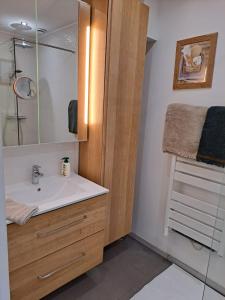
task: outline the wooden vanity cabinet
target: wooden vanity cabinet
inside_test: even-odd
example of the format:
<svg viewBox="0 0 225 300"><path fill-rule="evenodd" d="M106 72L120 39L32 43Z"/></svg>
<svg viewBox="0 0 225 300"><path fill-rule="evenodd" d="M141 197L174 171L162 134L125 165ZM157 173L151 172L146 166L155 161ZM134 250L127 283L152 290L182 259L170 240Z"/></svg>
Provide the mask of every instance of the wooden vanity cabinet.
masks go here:
<svg viewBox="0 0 225 300"><path fill-rule="evenodd" d="M103 195L47 213L34 217L26 224L22 226L11 224L8 225L8 237L10 278L11 300L22 300L37 300L41 298L102 262L105 230L106 214L106 196Z"/></svg>

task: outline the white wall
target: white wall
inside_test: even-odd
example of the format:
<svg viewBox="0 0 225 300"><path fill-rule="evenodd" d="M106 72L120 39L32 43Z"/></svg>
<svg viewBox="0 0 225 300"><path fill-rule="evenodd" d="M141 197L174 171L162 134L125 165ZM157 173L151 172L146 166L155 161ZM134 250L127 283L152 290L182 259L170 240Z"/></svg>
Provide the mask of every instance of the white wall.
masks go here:
<svg viewBox="0 0 225 300"><path fill-rule="evenodd" d="M151 16L149 20L148 29L148 37L149 37L156 40L159 38L159 28L158 24L159 18L159 6L160 0L145 0L144 3L150 7L150 16Z"/></svg>
<svg viewBox="0 0 225 300"><path fill-rule="evenodd" d="M163 230L166 206L170 163L169 155L162 153L162 143L165 115L168 103L176 102L207 106L214 105L225 105L225 86L224 82L225 74L225 0L190 0L186 1L176 0L158 0L158 6L154 12L154 4L152 7L152 15L157 17L150 28L153 32L158 32L158 40L149 53L146 58L144 90L143 93L143 107L139 149L136 188L136 196L133 226L133 232L153 245L162 250L174 256L205 275L206 272L209 254L207 250L196 251L188 240L176 234L170 234L169 238L165 238L163 234ZM214 32L219 32L218 44L215 67L213 85L213 89L191 90L173 91L173 76L175 59L176 41L178 40Z"/></svg>
<svg viewBox="0 0 225 300"><path fill-rule="evenodd" d="M3 167L2 146L2 139L0 134L0 255L0 288L0 300L10 300L9 286L8 259L7 239L7 235L5 217L5 207L4 180Z"/></svg>
<svg viewBox="0 0 225 300"><path fill-rule="evenodd" d="M12 147L8 147L4 149L5 178L5 182L7 185L17 183L23 181L31 181L31 175L32 165L37 164L43 168L41 170L44 174L44 176L50 176L60 174L60 159L66 156L70 157L71 169L77 172L78 170L78 165L79 143L62 143L60 144L45 144L28 146Z"/></svg>

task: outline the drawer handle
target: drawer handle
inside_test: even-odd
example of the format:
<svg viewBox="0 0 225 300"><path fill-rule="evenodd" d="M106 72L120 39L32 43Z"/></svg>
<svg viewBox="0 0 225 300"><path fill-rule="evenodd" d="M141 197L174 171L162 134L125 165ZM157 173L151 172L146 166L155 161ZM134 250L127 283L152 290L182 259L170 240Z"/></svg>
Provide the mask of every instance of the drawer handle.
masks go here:
<svg viewBox="0 0 225 300"><path fill-rule="evenodd" d="M39 280L44 280L49 278L55 274L70 266L71 266L71 264L75 263L82 259L85 255L85 254L83 251L81 254L70 261L66 264L60 267L59 267L53 271L43 275L38 275L37 278Z"/></svg>
<svg viewBox="0 0 225 300"><path fill-rule="evenodd" d="M64 226L57 228L57 229L45 232L38 232L37 235L38 238L43 238L59 232L63 230L65 230L69 228L74 225L76 225L82 222L86 219L87 219L87 215L85 215L80 218Z"/></svg>

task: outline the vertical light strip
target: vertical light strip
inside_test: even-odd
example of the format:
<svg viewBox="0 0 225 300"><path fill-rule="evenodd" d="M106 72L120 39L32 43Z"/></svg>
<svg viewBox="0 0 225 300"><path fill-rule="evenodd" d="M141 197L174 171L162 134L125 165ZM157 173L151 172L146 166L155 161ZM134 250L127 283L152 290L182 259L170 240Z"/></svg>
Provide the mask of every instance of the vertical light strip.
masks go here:
<svg viewBox="0 0 225 300"><path fill-rule="evenodd" d="M35 0L35 23L36 21L35 30L35 41L36 59L36 77L37 101L37 119L38 125L37 123L38 130L37 134L38 140L38 144L42 143L41 142L41 136L40 117L40 98L39 79L39 48L38 44L39 40L38 33L37 28L38 30L38 21L39 23L38 16L38 2L39 1Z"/></svg>
<svg viewBox="0 0 225 300"><path fill-rule="evenodd" d="M85 70L85 99L84 116L84 122L86 126L88 124L88 120L89 98L89 73L90 55L90 26L87 26L86 31L86 53Z"/></svg>

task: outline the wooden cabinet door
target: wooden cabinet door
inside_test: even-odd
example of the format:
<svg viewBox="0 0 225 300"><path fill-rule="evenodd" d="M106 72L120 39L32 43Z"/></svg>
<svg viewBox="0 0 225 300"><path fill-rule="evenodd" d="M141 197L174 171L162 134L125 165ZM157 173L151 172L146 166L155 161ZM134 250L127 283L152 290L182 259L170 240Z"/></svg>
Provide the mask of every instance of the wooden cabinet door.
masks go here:
<svg viewBox="0 0 225 300"><path fill-rule="evenodd" d="M91 269L103 261L103 251L104 231L101 231L76 243L70 245L66 247L31 263L10 273L11 296L11 300L35 300L40 299L70 281Z"/></svg>
<svg viewBox="0 0 225 300"><path fill-rule="evenodd" d="M103 185L110 189L108 196L109 201L108 212L108 227L106 235L106 244L110 243L129 233L131 230L133 205L137 150L139 123L139 118L141 105L142 85L144 74L144 66L146 46L149 8L138 0L111 0L109 14L108 27L106 64L105 107L105 143L104 174Z"/></svg>
<svg viewBox="0 0 225 300"><path fill-rule="evenodd" d="M91 55L89 111L89 137L87 142L80 143L79 160L79 174L97 183L109 188L110 192L107 196L107 222L105 243L108 244L131 232L136 161L138 139L139 119L141 104L142 85L144 74L144 68L149 8L138 0L85 0L92 5L91 41Z"/></svg>

